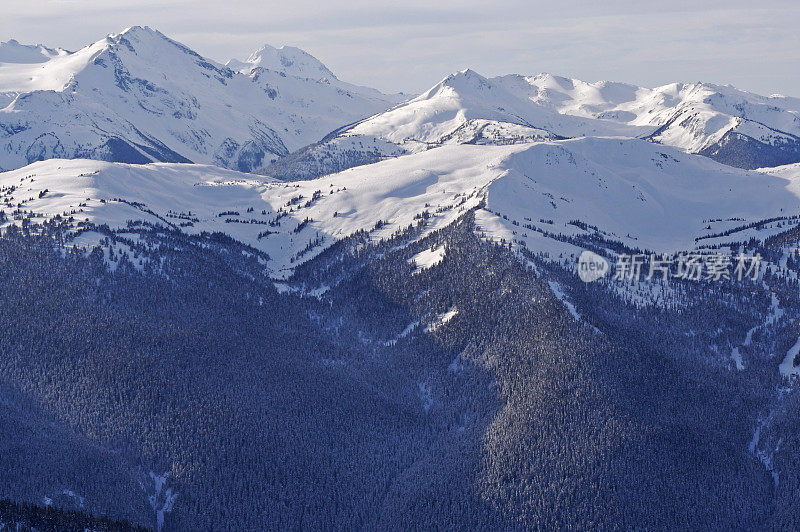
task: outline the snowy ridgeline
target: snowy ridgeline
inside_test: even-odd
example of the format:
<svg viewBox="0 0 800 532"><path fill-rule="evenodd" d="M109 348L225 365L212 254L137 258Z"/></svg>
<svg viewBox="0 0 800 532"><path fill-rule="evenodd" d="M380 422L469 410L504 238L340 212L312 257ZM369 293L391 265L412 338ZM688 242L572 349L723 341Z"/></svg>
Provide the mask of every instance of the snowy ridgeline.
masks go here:
<svg viewBox="0 0 800 532"><path fill-rule="evenodd" d="M49 160L0 175L0 206L5 224L62 217L123 230L130 220L171 226L189 233L222 232L269 255L268 268L274 278L287 278L293 269L337 241L358 231L367 231L375 239L387 238L397 231L426 220L426 233L446 226L475 207L479 229L490 240L512 242L557 260L580 254L581 249L564 238L600 236L627 246L659 252L672 252L768 236L782 230L782 221L800 209L800 168L794 166L762 172L749 172L719 165L707 159L639 140L587 139L501 146L451 145L351 169L319 179L286 183L209 166L177 164L132 165L81 160ZM444 249L434 247L412 258L420 272L444 258ZM77 242L85 246L97 242L86 232ZM771 225L758 222L776 219Z"/></svg>
<svg viewBox="0 0 800 532"><path fill-rule="evenodd" d="M308 171L315 171L314 167L342 159L360 146L360 158L369 153L386 156L423 151L437 145L466 143L503 145L566 138L615 136L646 139L693 153L698 153L729 165L744 168L772 167L800 161L800 100L781 96L764 97L729 87L703 83L686 84L675 83L652 89L611 82L590 83L546 74L533 76L509 75L488 79L469 69L452 74L416 98L355 124L307 151L303 156Z"/></svg>

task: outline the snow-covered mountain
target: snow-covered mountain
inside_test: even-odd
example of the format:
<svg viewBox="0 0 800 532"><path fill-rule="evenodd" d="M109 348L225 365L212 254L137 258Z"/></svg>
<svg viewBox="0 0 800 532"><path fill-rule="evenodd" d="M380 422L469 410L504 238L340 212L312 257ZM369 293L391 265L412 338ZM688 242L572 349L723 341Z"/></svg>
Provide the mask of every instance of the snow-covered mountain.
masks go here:
<svg viewBox="0 0 800 532"><path fill-rule="evenodd" d="M590 136L636 137L698 153L736 167L752 168L800 162L800 100L783 96L765 97L731 88L707 84L673 84L651 89L613 82L592 83L546 74L528 77L513 74L489 79L469 69L452 74L424 93L402 104L403 94L388 95L339 80L324 64L299 48L264 46L245 60L218 64L149 28L133 27L74 52L8 41L0 46L0 169L12 169L46 158L85 158L136 163L153 161L213 164L244 171L257 171L272 165L265 173L283 178L309 178L446 144L505 144Z"/></svg>
<svg viewBox="0 0 800 532"><path fill-rule="evenodd" d="M591 83L545 74L530 77L511 75L488 79L468 69L451 75L418 97L378 115L366 119L275 164L267 173L288 178L310 177L356 165L453 143L502 144L588 136L620 136L641 138L704 155L729 165L751 169L800 161L800 100L781 96L764 97L732 88L706 84L673 84L653 89L612 82Z"/></svg>
<svg viewBox="0 0 800 532"><path fill-rule="evenodd" d="M502 85L471 70L467 69L448 76L424 93L383 113L368 118L325 139L320 143L309 146L267 169L267 174L293 179L316 176L391 157L418 152L446 144L486 144L501 145L586 135L629 134L630 128L607 122L561 115L557 111L521 98Z"/></svg>
<svg viewBox="0 0 800 532"><path fill-rule="evenodd" d="M270 255L268 269L273 278L286 278L297 265L313 257L337 241L358 231L367 231L375 238L385 238L421 219L428 219L427 232L445 227L471 209L477 209L476 220L488 239L512 242L535 253L576 254L575 239L599 237L633 248L672 252L772 235L778 226L753 226L754 222L787 217L800 211L800 182L795 175L765 174L732 168L698 156L637 139L587 138L501 146L448 145L329 175L322 179L287 183L209 166L172 164L129 165L82 160L50 160L0 175L8 223L17 223L34 213L32 218L73 217L77 226L86 221L120 230L131 220L171 226L190 233L221 232ZM84 245L94 244L90 233L80 237Z"/></svg>
<svg viewBox="0 0 800 532"><path fill-rule="evenodd" d="M324 69L325 77L309 77L297 69L272 71L273 63L252 64L245 75L207 59L150 28L133 27L72 53L40 47L24 47L14 42L4 43L0 55L0 168L10 169L48 158L84 158L136 163L155 161L207 163L251 172L288 153L317 140L336 128L382 110L397 101L396 97L342 83L320 63L298 49L291 52Z"/></svg>
<svg viewBox="0 0 800 532"><path fill-rule="evenodd" d="M800 160L800 99L776 95L767 97L725 86L703 83L674 83L652 89L605 81L592 83L545 74L528 78L508 76L503 79L525 88L525 95L532 101L546 105L564 114L589 118L597 118L634 126L657 128L647 137L653 141L682 148L690 152L703 154L724 163L745 168L786 164Z"/></svg>
<svg viewBox="0 0 800 532"><path fill-rule="evenodd" d="M266 45L253 53L244 61L232 59L225 64L232 69L245 73L249 73L259 68L285 74L291 76L319 80L327 80L338 81L333 73L320 61L306 52L296 47L286 46L278 48Z"/></svg>
<svg viewBox="0 0 800 532"><path fill-rule="evenodd" d="M698 153L721 159L737 134L773 147L790 146L798 127L798 100L782 97L764 98L727 87L674 85L651 89L610 82L588 83L550 75L486 78L469 69L452 74L421 95L378 113L399 98L342 82L321 62L298 48L265 46L243 61L215 64L150 28L134 27L75 52L5 43L1 48L0 83L10 102L0 113L4 168L22 168L2 175L9 221L29 216L72 216L78 221L121 227L130 219L170 224L188 231L223 232L270 255L272 276L285 277L298 265L339 239L364 229L385 237L421 218L431 218L430 230L447 225L467 209L476 208L490 238L512 240L532 250L565 250L564 240L600 235L629 247L671 252L721 242L715 235L764 236L770 228L759 226L758 235L744 226L764 219L789 217L798 207L795 175L750 173L691 154ZM163 164L141 167L62 159L95 159L126 163L205 163L200 165ZM263 178L222 169L254 171L275 160ZM51 157L53 162L24 166ZM301 179L290 184L274 178ZM324 175L324 181L302 179Z"/></svg>
<svg viewBox="0 0 800 532"><path fill-rule="evenodd" d="M232 59L225 64L230 68L248 76L265 86L276 86L282 83L276 76L282 78L297 78L308 82L313 81L334 87L347 94L357 95L367 99L374 99L385 108L386 102L399 103L408 98L402 93L387 95L375 89L351 84L338 79L323 63L303 50L298 48L284 45L279 48L265 45L243 61Z"/></svg>

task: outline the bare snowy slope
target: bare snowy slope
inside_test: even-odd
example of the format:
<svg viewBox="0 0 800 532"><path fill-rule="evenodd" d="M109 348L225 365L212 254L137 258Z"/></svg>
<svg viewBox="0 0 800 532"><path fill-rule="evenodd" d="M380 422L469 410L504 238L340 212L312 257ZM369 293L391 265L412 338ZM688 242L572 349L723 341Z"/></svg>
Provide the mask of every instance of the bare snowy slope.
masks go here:
<svg viewBox="0 0 800 532"><path fill-rule="evenodd" d="M318 139L337 128L384 109L396 101L396 97L385 97L376 91L343 85L330 72L325 80L257 67L245 75L202 57L186 47L149 28L133 27L72 53L24 48L20 54L20 45L5 43L0 51L0 121L0 168L10 169L48 158L84 158L137 163L153 161L210 163L248 172ZM8 62L15 58L26 62Z"/></svg>
<svg viewBox="0 0 800 532"><path fill-rule="evenodd" d="M474 207L477 221L488 238L506 241L557 257L560 253L572 253L582 237L622 242L629 247L665 252L769 236L778 230L768 224L754 228L753 223L775 218L786 219L800 210L800 180L740 170L638 139L583 139L497 146L449 145L344 171L316 180L283 183L208 166L166 164L130 165L81 160L49 160L0 175L6 223L19 223L25 218L73 217L77 228L83 221L123 229L130 219L171 226L190 232L223 232L270 255L268 269L275 278L286 278L297 264L311 258L336 241L361 229L380 239L426 218L428 231L444 227ZM89 232L79 238L84 245L95 242Z"/></svg>

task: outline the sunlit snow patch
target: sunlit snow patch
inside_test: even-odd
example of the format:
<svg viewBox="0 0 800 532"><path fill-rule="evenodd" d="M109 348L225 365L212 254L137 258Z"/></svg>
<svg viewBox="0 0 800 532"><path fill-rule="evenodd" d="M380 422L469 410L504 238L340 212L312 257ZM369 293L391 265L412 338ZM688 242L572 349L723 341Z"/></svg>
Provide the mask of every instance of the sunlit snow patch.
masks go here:
<svg viewBox="0 0 800 532"><path fill-rule="evenodd" d="M433 332L439 329L443 325L450 321L454 316L458 314L458 310L454 307L442 314L437 315L435 320L430 324L426 327L425 332Z"/></svg>
<svg viewBox="0 0 800 532"><path fill-rule="evenodd" d="M414 274L418 273L423 270L430 268L438 264L443 260L445 253L445 249L443 245L438 246L438 247L426 249L410 258L407 262L414 264L416 267Z"/></svg>
<svg viewBox="0 0 800 532"><path fill-rule="evenodd" d="M789 349L784 359L780 365L779 369L782 376L789 378L793 376L800 376L800 366L794 366L795 357L800 353L800 339L798 339L796 343Z"/></svg>
<svg viewBox="0 0 800 532"><path fill-rule="evenodd" d="M396 344L398 340L407 336L416 329L419 324L419 321L414 321L407 326L396 338L384 342L385 347L392 346Z"/></svg>

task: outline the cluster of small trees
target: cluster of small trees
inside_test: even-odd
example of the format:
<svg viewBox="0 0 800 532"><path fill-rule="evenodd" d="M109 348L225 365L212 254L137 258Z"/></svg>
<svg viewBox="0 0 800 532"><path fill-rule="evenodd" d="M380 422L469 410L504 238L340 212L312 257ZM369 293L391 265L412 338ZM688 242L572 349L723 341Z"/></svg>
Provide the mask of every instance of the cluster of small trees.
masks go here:
<svg viewBox="0 0 800 532"><path fill-rule="evenodd" d="M115 521L107 518L91 516L82 512L71 510L62 510L57 508L32 505L27 503L18 503L5 499L0 499L0 529L20 531L54 532L61 531L81 531L90 530L100 532L110 531L117 532L146 532L146 528L139 526L132 525L126 521Z"/></svg>

